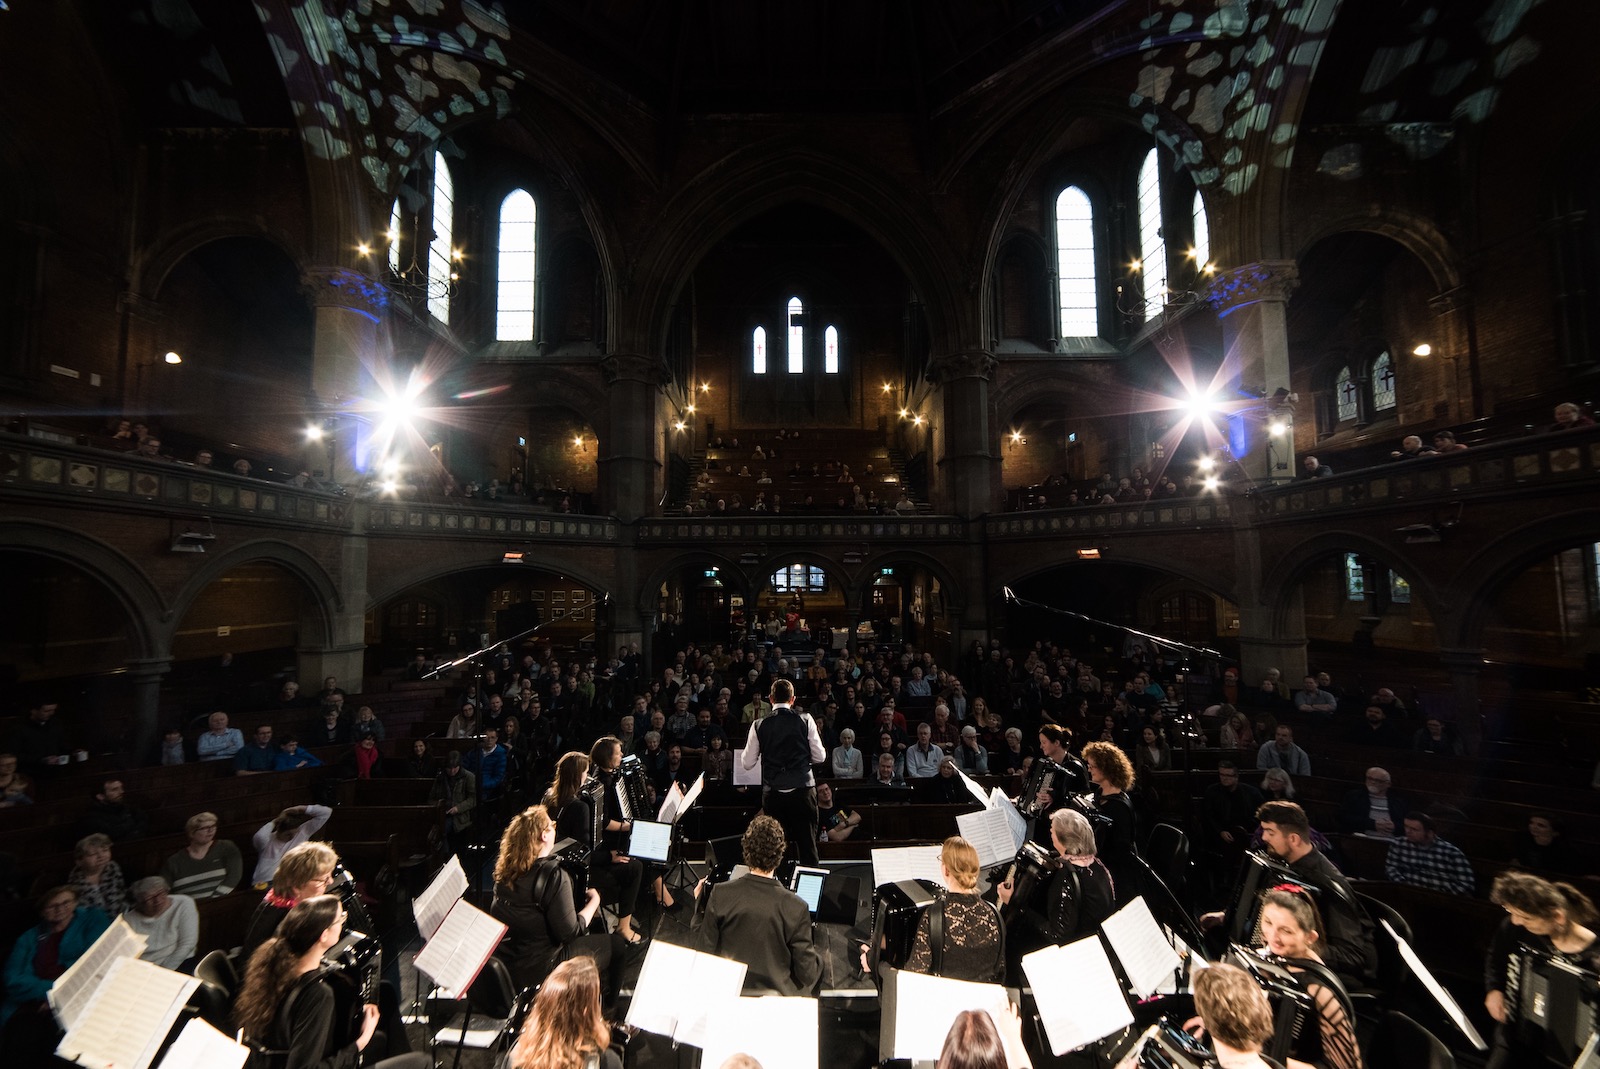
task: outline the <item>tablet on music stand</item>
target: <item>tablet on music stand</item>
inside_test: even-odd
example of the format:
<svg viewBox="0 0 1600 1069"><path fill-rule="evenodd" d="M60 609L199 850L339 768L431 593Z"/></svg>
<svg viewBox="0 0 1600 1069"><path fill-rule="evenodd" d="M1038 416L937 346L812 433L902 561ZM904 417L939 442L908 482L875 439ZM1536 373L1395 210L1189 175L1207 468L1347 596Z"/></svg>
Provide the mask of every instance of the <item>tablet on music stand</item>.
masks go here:
<svg viewBox="0 0 1600 1069"><path fill-rule="evenodd" d="M805 902L810 913L815 916L820 905L823 887L828 875L827 869L796 866L791 881L791 890Z"/></svg>
<svg viewBox="0 0 1600 1069"><path fill-rule="evenodd" d="M633 825L629 843L629 856L647 861L666 863L669 859L672 842L673 824L642 820L636 820Z"/></svg>

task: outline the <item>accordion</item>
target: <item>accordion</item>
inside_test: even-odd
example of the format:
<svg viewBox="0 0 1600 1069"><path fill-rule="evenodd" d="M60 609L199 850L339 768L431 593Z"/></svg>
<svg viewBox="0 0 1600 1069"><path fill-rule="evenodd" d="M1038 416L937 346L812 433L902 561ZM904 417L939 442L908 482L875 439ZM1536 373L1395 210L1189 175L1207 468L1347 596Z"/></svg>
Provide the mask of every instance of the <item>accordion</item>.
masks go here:
<svg viewBox="0 0 1600 1069"><path fill-rule="evenodd" d="M323 956L323 974L335 996L333 1024L340 1046L357 1041L363 1026L365 1005L378 1003L382 969L382 953L379 939L358 931L350 931Z"/></svg>
<svg viewBox="0 0 1600 1069"><path fill-rule="evenodd" d="M916 879L883 884L876 889L873 916L871 947L875 948L877 960L897 969L903 969L911 956L918 924L922 914L934 901L939 887L930 880Z"/></svg>
<svg viewBox="0 0 1600 1069"><path fill-rule="evenodd" d="M648 819L653 815L654 809L649 799L650 788L643 764L637 755L630 754L623 757L617 773L616 789L622 819L628 821Z"/></svg>
<svg viewBox="0 0 1600 1069"><path fill-rule="evenodd" d="M1228 942L1245 946L1258 946L1262 895L1279 884L1291 884L1306 890L1314 901L1321 898L1320 888L1308 883L1287 865L1265 851L1246 852L1235 884L1233 901L1227 912L1222 930Z"/></svg>
<svg viewBox="0 0 1600 1069"><path fill-rule="evenodd" d="M1597 1009L1600 1005L1600 974L1577 967L1557 957L1521 946L1512 951L1508 964L1505 1000L1507 1023L1523 1045L1541 1052L1553 1062L1569 1067L1574 1063L1597 1028Z"/></svg>

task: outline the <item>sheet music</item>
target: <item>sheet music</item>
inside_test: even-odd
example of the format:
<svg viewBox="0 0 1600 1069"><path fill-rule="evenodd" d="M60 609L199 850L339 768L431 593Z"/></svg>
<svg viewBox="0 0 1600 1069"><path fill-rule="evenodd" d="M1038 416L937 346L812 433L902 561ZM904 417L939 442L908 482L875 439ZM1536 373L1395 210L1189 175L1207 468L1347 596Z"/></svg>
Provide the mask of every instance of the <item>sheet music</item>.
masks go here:
<svg viewBox="0 0 1600 1069"><path fill-rule="evenodd" d="M901 970L895 973L894 1017L892 1052L880 1050L880 1056L936 1063L940 1056L946 1036L957 1015L966 1010L984 1010L997 1022L997 1030L1006 1043L1007 1065L1028 1064L1026 1052L1020 1049L1013 1050L1006 1028L999 1025L1003 1015L1010 1012L1009 998L1004 986L957 980Z"/></svg>
<svg viewBox="0 0 1600 1069"><path fill-rule="evenodd" d="M956 774L960 778L964 785L980 805L989 805L989 798L980 786L961 770L958 763L955 768Z"/></svg>
<svg viewBox="0 0 1600 1069"><path fill-rule="evenodd" d="M161 1061L158 1069L242 1069L250 1053L249 1049L220 1032L200 1018L192 1018L186 1024Z"/></svg>
<svg viewBox="0 0 1600 1069"><path fill-rule="evenodd" d="M137 958L145 951L148 941L145 936L134 931L122 917L118 918L78 960L58 978L47 994L48 1001L63 1029L71 1032L88 1002L114 962L122 958Z"/></svg>
<svg viewBox="0 0 1600 1069"><path fill-rule="evenodd" d="M1395 931L1386 919L1379 918L1379 922L1396 943L1404 960L1438 1004L1474 1046L1480 1051L1487 1050L1488 1046L1452 996L1439 984L1408 942Z"/></svg>
<svg viewBox="0 0 1600 1069"><path fill-rule="evenodd" d="M1061 1055L1089 1044L1133 1023L1134 1019L1099 937L1091 936L1064 946L1050 946L1024 956L1022 962L1054 1054Z"/></svg>
<svg viewBox="0 0 1600 1069"><path fill-rule="evenodd" d="M416 967L433 979L436 984L460 995L467 991L507 930L505 925L463 900L457 900L437 930L415 959Z"/></svg>
<svg viewBox="0 0 1600 1069"><path fill-rule="evenodd" d="M988 806L1002 812L1005 816L1015 844L1013 854L1028 837L1028 822L1017 810L1015 804L997 787L991 790Z"/></svg>
<svg viewBox="0 0 1600 1069"><path fill-rule="evenodd" d="M681 1043L696 1046L703 1046L706 1015L710 1004L721 1000L738 998L748 969L745 963L706 954L660 940L651 942L637 980L626 1023L639 1029L672 1038Z"/></svg>
<svg viewBox="0 0 1600 1069"><path fill-rule="evenodd" d="M1164 980L1171 980L1184 963L1158 926L1142 896L1134 899L1104 922L1101 929L1133 987L1135 996L1143 998L1155 992Z"/></svg>
<svg viewBox="0 0 1600 1069"><path fill-rule="evenodd" d="M675 779L671 784L658 810L657 821L664 823L674 823L679 815L684 796L678 783Z"/></svg>
<svg viewBox="0 0 1600 1069"><path fill-rule="evenodd" d="M744 769L742 758L731 761L734 786L760 786L762 782L762 764L759 755L753 769Z"/></svg>
<svg viewBox="0 0 1600 1069"><path fill-rule="evenodd" d="M456 856L452 855L425 890L413 900L413 911L419 932L426 941L436 932L456 900L460 899L470 885Z"/></svg>
<svg viewBox="0 0 1600 1069"><path fill-rule="evenodd" d="M871 853L873 869L874 888L889 883L921 878L942 884L943 880L940 868L941 845L928 846L872 849Z"/></svg>
<svg viewBox="0 0 1600 1069"><path fill-rule="evenodd" d="M57 1049L58 1056L95 1069L147 1069L200 980L131 957L116 958L80 1015L77 1026L66 1034Z"/></svg>
<svg viewBox="0 0 1600 1069"><path fill-rule="evenodd" d="M703 791L705 782L705 776L702 772L684 795L677 815L679 819L692 808Z"/></svg>
<svg viewBox="0 0 1600 1069"><path fill-rule="evenodd" d="M755 1058L764 1069L818 1069L819 1059L818 1001L813 998L773 996L721 999L708 1008L701 1066L710 1069L720 1066L730 1055L742 1052Z"/></svg>
<svg viewBox="0 0 1600 1069"><path fill-rule="evenodd" d="M1015 857L1019 844L1013 842L1010 825L1002 811L990 808L975 812L960 814L956 817L959 834L971 843L977 851L979 868L985 869L1010 862Z"/></svg>

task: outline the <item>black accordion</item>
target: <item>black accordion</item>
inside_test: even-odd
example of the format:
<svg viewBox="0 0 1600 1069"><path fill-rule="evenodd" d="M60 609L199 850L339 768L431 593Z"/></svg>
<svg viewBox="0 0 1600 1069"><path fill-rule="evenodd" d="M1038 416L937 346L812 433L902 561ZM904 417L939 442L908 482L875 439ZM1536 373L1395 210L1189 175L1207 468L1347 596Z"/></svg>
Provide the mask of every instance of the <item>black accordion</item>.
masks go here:
<svg viewBox="0 0 1600 1069"><path fill-rule="evenodd" d="M874 902L871 945L878 961L897 969L903 969L911 956L918 924L923 913L935 900L940 887L937 883L922 878L883 884L876 889Z"/></svg>
<svg viewBox="0 0 1600 1069"><path fill-rule="evenodd" d="M1504 1002L1508 1028L1512 1029L1521 1045L1542 1052L1550 1061L1565 1066L1573 1066L1591 1035L1600 1028L1600 975L1569 963L1557 956L1518 946L1509 957Z"/></svg>
<svg viewBox="0 0 1600 1069"><path fill-rule="evenodd" d="M1259 945L1259 929L1263 893L1279 885L1291 885L1305 890L1314 901L1321 898L1321 889L1306 882L1293 869L1264 850L1245 853L1235 885L1235 895L1226 915L1222 930L1228 942L1245 946Z"/></svg>
<svg viewBox="0 0 1600 1069"><path fill-rule="evenodd" d="M379 939L358 931L349 931L323 956L323 976L335 995L333 1026L339 1036L338 1042L341 1046L357 1041L363 1026L365 1005L378 1005L382 968L382 953Z"/></svg>

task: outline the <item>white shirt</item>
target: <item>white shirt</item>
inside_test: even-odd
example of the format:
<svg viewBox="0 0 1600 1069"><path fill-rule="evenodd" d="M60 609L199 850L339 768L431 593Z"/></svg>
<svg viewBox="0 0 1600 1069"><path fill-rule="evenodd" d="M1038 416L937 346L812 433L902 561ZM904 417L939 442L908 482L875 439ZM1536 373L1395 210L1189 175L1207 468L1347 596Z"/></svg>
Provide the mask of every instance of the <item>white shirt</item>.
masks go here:
<svg viewBox="0 0 1600 1069"><path fill-rule="evenodd" d="M147 938L146 950L139 957L172 971L195 954L198 940L198 911L193 897L180 894L170 894L170 906L159 916L150 918L135 908L127 911L123 918L135 932Z"/></svg>
<svg viewBox="0 0 1600 1069"><path fill-rule="evenodd" d="M279 862L287 851L311 839L326 823L332 814L331 808L317 805L308 805L305 813L310 819L298 827L287 842L279 839L273 834L273 821L266 822L254 835L253 844L258 854L258 859L251 882L257 885L271 883Z"/></svg>
<svg viewBox="0 0 1600 1069"><path fill-rule="evenodd" d="M814 720L809 713L798 713L806 726L811 764L814 765L827 760L828 755L824 747ZM756 768L760 760L759 737L753 725L745 746L741 753L741 765L746 771ZM776 715L782 710L792 710L792 704L773 705L771 715ZM813 771L808 767L806 781L808 787L815 786Z"/></svg>

